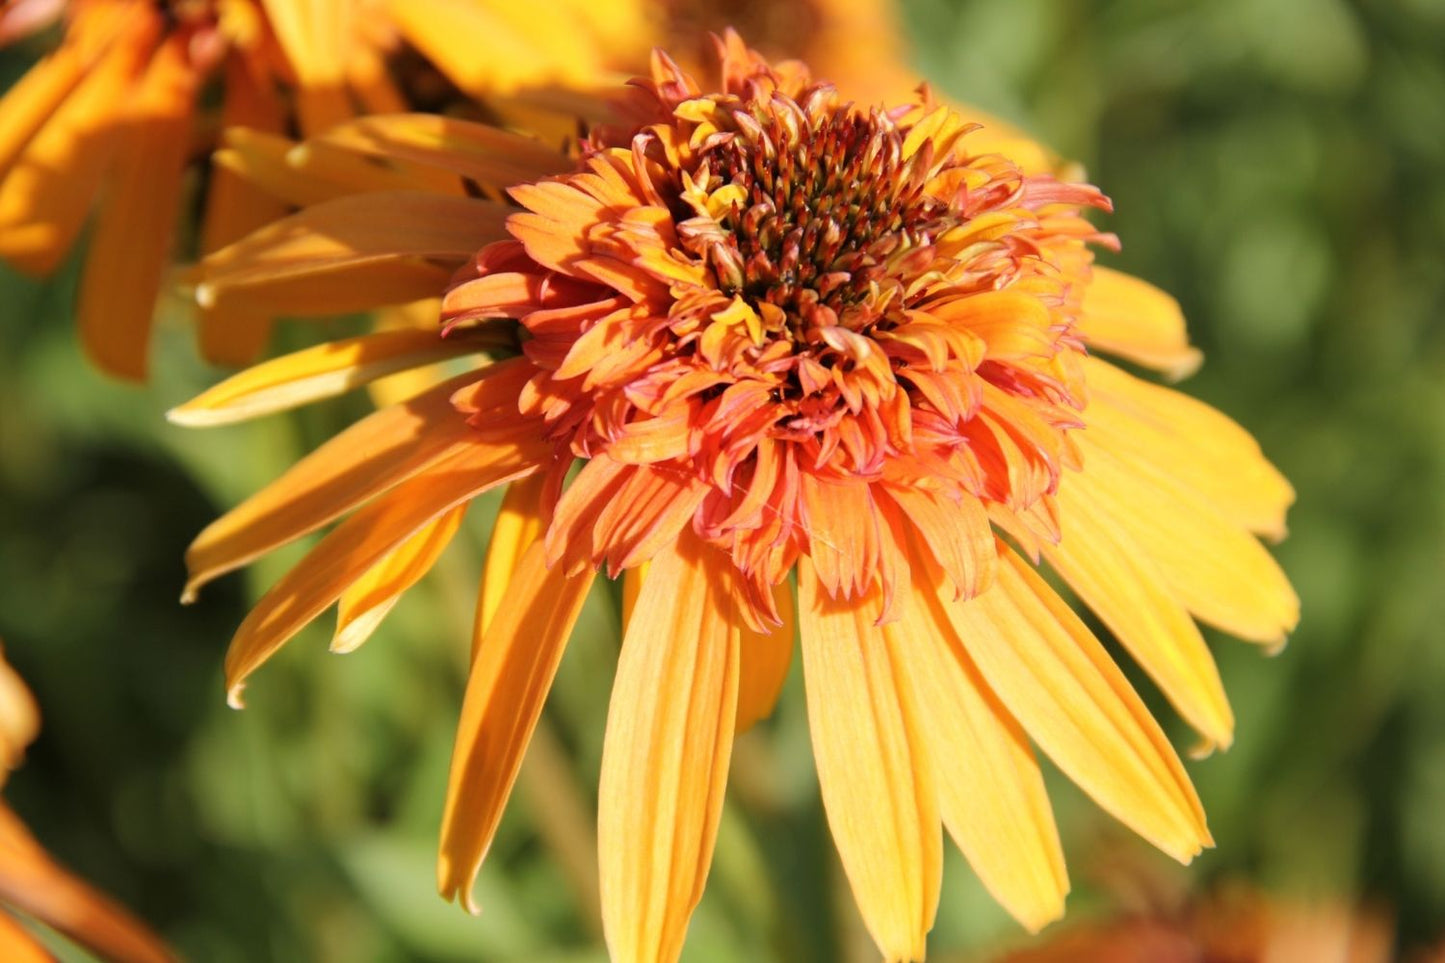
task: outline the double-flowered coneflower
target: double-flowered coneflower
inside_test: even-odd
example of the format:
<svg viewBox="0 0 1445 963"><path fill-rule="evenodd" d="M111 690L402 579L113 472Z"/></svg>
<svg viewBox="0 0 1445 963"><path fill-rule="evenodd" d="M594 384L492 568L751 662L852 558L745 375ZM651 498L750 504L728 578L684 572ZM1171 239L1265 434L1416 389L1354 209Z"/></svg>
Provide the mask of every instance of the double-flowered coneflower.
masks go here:
<svg viewBox="0 0 1445 963"><path fill-rule="evenodd" d="M179 422L214 423L303 403L442 356L477 355L472 369L352 426L202 534L191 551L192 588L346 515L258 604L235 637L227 666L233 699L253 671L302 627L339 601L338 648L353 648L442 551L472 498L508 485L480 593L476 647L452 768L439 865L442 893L467 900L583 599L598 573L628 578L626 626L604 743L599 821L604 927L615 960L675 960L708 871L735 732L771 710L798 634L818 778L830 827L867 927L889 960L921 959L936 909L945 826L993 894L1029 928L1059 916L1068 883L1034 745L1107 810L1169 854L1186 861L1211 842L1200 803L1172 747L1099 641L1037 569L1045 561L1109 627L1210 747L1229 743L1233 720L1196 618L1260 643L1279 644L1297 617L1295 595L1254 534L1280 536L1291 491L1244 431L1216 411L1098 359L1095 349L1178 374L1197 363L1173 300L1142 282L1093 265L1089 244L1112 245L1082 214L1110 206L1101 192L970 148L971 125L927 96L889 109L850 104L796 63L770 66L728 35L717 85L705 88L663 56L572 159L513 133L431 117L374 118L323 135L323 143L354 151L391 190L367 192L254 169L304 210L210 257L198 290L203 300L340 311L443 294L436 329L390 331L311 349L248 371L173 413Z"/></svg>

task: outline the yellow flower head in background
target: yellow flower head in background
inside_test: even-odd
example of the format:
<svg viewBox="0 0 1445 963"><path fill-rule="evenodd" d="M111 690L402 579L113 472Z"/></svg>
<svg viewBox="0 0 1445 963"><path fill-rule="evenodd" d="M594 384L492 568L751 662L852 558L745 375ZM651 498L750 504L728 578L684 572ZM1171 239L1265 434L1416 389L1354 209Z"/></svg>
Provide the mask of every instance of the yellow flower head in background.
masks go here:
<svg viewBox="0 0 1445 963"><path fill-rule="evenodd" d="M251 156L251 173L306 208L207 259L199 292L204 301L341 312L444 293L441 332L393 331L311 349L245 372L172 413L180 423L217 423L297 405L442 356L479 355L480 366L354 425L204 532L191 549L189 590L346 515L260 602L237 633L226 666L233 701L252 671L306 624L339 601L336 648L352 649L437 558L473 497L508 485L479 601L475 655L453 762L438 869L443 894L466 902L575 619L597 571L628 576L626 626L604 747L599 819L604 927L615 960L675 960L709 867L735 732L771 711L799 628L811 732L827 819L866 924L888 960L921 959L937 905L945 826L993 894L1029 929L1059 917L1069 884L1033 744L1113 815L1182 862L1211 843L1202 808L1175 752L1107 652L1035 567L1044 560L1107 624L1200 735L1204 748L1229 744L1233 719L1195 617L1262 644L1279 645L1298 615L1291 587L1252 533L1280 536L1291 491L1245 432L1218 412L1092 356L1094 348L1178 374L1198 363L1173 299L1137 280L1092 265L1089 244L1114 244L1081 215L1109 204L1099 191L973 148L974 127L927 95L888 109L851 104L795 62L771 67L730 33L719 45L720 78L706 88L660 52L610 125L594 129L577 161L513 133L429 117L371 118L314 140L368 160L380 190L349 193Z"/></svg>
<svg viewBox="0 0 1445 963"><path fill-rule="evenodd" d="M76 313L84 345L95 364L113 375L143 380L153 312L171 250L186 168L204 134L201 101L208 84L221 87L220 124L280 134L293 122L312 133L362 113L405 110L408 103L388 61L407 43L470 95L507 94L532 85L596 83L608 63L638 49L644 26L636 0L567 0L523 7L503 0L169 0L27 0L0 11L0 43L39 28L64 10L64 40L0 100L0 257L31 274L49 274L57 268L96 209ZM284 206L219 169L209 185L200 246L212 251L285 214ZM215 361L248 364L264 345L270 327L252 316L206 313L201 328L202 350Z"/></svg>

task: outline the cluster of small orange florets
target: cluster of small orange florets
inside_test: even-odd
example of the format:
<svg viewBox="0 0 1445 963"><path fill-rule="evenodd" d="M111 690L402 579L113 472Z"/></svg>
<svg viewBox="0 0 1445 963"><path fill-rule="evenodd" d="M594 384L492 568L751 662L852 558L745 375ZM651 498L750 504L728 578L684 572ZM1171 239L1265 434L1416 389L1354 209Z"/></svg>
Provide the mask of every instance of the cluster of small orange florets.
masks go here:
<svg viewBox="0 0 1445 963"><path fill-rule="evenodd" d="M897 532L865 532L846 541L864 551L843 553L827 533L839 527L897 523L925 534L945 516L974 529L970 552L935 551L960 593L975 593L991 564L990 520L1023 534L1052 530L1050 494L1075 458L1065 436L1084 404L1073 323L1091 259L1085 242L1105 240L1078 213L1083 206L1108 207L1097 189L1024 174L1003 156L970 154L966 136L973 128L928 99L892 111L859 109L799 71L775 72L739 48L724 51L724 93L703 96L688 77L664 61L634 93L634 127L594 133L579 171L512 192L526 210L508 224L514 238L488 247L452 289L448 321L503 315L519 318L533 372L520 404L558 445L558 472L575 456L590 460L558 503L549 538L555 557L621 569L645 560L655 532L685 523L731 556L766 614L768 591L806 553L835 597L863 596L876 582L890 599L901 577ZM517 276L527 278L526 297L503 304L486 294ZM615 502L630 506L625 523L609 524Z"/></svg>

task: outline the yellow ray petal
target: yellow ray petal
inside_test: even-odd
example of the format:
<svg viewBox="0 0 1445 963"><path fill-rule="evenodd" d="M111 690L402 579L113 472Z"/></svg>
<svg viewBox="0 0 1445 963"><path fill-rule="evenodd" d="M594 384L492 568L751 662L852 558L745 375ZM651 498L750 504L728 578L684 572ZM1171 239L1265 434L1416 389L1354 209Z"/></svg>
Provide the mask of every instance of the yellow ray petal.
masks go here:
<svg viewBox="0 0 1445 963"><path fill-rule="evenodd" d="M114 154L120 136L121 101L133 87L137 75L141 73L160 32L159 17L135 10L136 15L127 20L121 36L32 138L0 183L0 255L28 272L49 273L55 269L78 235Z"/></svg>
<svg viewBox="0 0 1445 963"><path fill-rule="evenodd" d="M365 505L327 535L302 561L282 577L258 602L237 631L226 656L228 700L235 708L242 705L241 694L247 678L292 636L340 598L342 594L395 549L439 515L497 486L532 472L536 466L519 456L519 449L479 442L459 449L424 472Z"/></svg>
<svg viewBox="0 0 1445 963"><path fill-rule="evenodd" d="M796 631L796 616L792 590L786 581L775 586L772 594L783 623L765 635L750 629L742 619L735 620L739 648L740 668L736 731L743 732L772 713L791 667Z"/></svg>
<svg viewBox="0 0 1445 963"><path fill-rule="evenodd" d="M337 623L330 649L338 654L354 651L372 634L403 593L429 571L454 536L464 517L467 505L462 504L436 517L399 545L344 591L339 600Z"/></svg>
<svg viewBox="0 0 1445 963"><path fill-rule="evenodd" d="M672 963L678 958L692 911L703 893L721 814L737 709L739 658L732 605L721 598L707 563L727 564L726 558L686 536L681 545L670 545L654 556L623 645L609 710L599 792L599 855L604 930L612 959L632 963Z"/></svg>
<svg viewBox="0 0 1445 963"><path fill-rule="evenodd" d="M477 611L478 622L474 628L474 644L479 644L485 629L510 595L510 585L523 554L542 535L541 500L546 481L544 476L540 473L509 485L495 521L484 564Z"/></svg>
<svg viewBox="0 0 1445 963"><path fill-rule="evenodd" d="M1258 540L1237 526L1197 494L1168 473L1141 461L1127 465L1112 451L1082 431L1077 434L1086 469L1065 480L1076 487L1079 499L1104 507L1149 558L1180 601L1198 618L1243 639L1279 647L1298 621L1299 601L1283 572Z"/></svg>
<svg viewBox="0 0 1445 963"><path fill-rule="evenodd" d="M389 116L365 117L326 132L318 141L362 153L435 167L483 185L498 188L530 182L574 168L575 163L556 150L531 137L483 124L428 114L399 114Z"/></svg>
<svg viewBox="0 0 1445 963"><path fill-rule="evenodd" d="M352 31L351 14L354 4L346 0L261 0L287 59L298 75L297 103L303 129L308 132L320 131L350 118L354 113L346 93L345 84L347 53Z"/></svg>
<svg viewBox="0 0 1445 963"><path fill-rule="evenodd" d="M0 802L0 900L54 928L94 952L99 958L130 963L171 963L175 958L161 940L129 912L51 859L9 807Z"/></svg>
<svg viewBox="0 0 1445 963"><path fill-rule="evenodd" d="M487 627L469 677L450 772L438 863L438 888L444 899L460 899L469 911L476 912L470 889L492 839L571 630L595 574L590 570L569 579L558 565L548 569L542 544L535 541L521 558L511 583L508 602Z"/></svg>
<svg viewBox="0 0 1445 963"><path fill-rule="evenodd" d="M370 43L358 42L352 44L345 67L347 83L360 103L365 114L393 114L405 112L407 107L406 99L391 78L387 61L380 49Z"/></svg>
<svg viewBox="0 0 1445 963"><path fill-rule="evenodd" d="M889 961L923 960L927 933L933 924L941 878L941 831L936 788L922 734L911 726L903 705L911 696L895 660L907 654L891 651L868 611L877 612L876 604L866 607L855 601L836 602L828 598L810 561L805 556L798 564L799 618L809 725L828 824L865 924Z"/></svg>
<svg viewBox="0 0 1445 963"><path fill-rule="evenodd" d="M910 558L915 580L901 619L883 627L917 698L906 705L916 730L922 734L937 781L940 811L945 826L990 893L1031 933L1062 916L1069 886L1060 843L1040 769L1021 727L984 680L940 607L940 597L952 597L938 565L915 547Z"/></svg>
<svg viewBox="0 0 1445 963"><path fill-rule="evenodd" d="M1078 329L1090 346L1161 371L1174 380L1195 372L1202 360L1202 353L1189 345L1184 318L1176 300L1168 294L1137 278L1098 265L1085 292Z"/></svg>
<svg viewBox="0 0 1445 963"><path fill-rule="evenodd" d="M183 596L189 600L201 586L275 548L316 529L450 454L477 445L506 459L515 456L509 449L492 447L451 408L450 394L458 388L475 382L475 375L458 377L409 402L373 413L326 442L265 488L207 527L192 544L186 555L190 576Z"/></svg>
<svg viewBox="0 0 1445 963"><path fill-rule="evenodd" d="M385 0L386 11L407 39L458 86L472 94L502 93L551 79L582 81L597 70L597 54L563 9L554 4L534 4L524 8L511 3L479 3L466 0ZM474 44L466 38L488 37L488 56L477 56Z"/></svg>
<svg viewBox="0 0 1445 963"><path fill-rule="evenodd" d="M437 331L408 330L387 331L323 344L258 364L224 381L186 403L167 412L170 422L190 427L205 427L237 422L296 407L344 393L386 375L488 348L487 339L471 337L465 332L443 339Z"/></svg>
<svg viewBox="0 0 1445 963"><path fill-rule="evenodd" d="M1102 646L1056 593L1012 550L1000 544L997 580L992 589L966 602L944 602L943 609L985 680L1040 748L1071 778L1107 811L1171 856L1186 863L1212 842L1197 795L1167 739Z"/></svg>
<svg viewBox="0 0 1445 963"><path fill-rule="evenodd" d="M198 80L187 53L187 37L176 35L164 41L141 80L117 150L116 166L94 223L76 311L86 354L103 370L132 380L145 379L151 323L181 201L181 181L190 148L192 115Z"/></svg>
<svg viewBox="0 0 1445 963"><path fill-rule="evenodd" d="M1291 485L1263 455L1257 442L1246 430L1213 407L1178 392L1135 377L1097 358L1084 359L1090 401L1084 413L1089 432L1124 459L1148 462L1188 485L1236 524L1272 539L1284 537L1286 511L1295 498Z"/></svg>
<svg viewBox="0 0 1445 963"><path fill-rule="evenodd" d="M1043 555L1078 595L1097 614L1204 740L1197 752L1201 754L1231 745L1234 719L1214 660L1195 623L1142 551L1104 507L1085 500L1073 485L1063 484L1058 495L1063 537L1057 545L1044 544Z"/></svg>
<svg viewBox="0 0 1445 963"><path fill-rule="evenodd" d="M380 265L398 262L454 268L470 259L484 244L504 236L504 222L512 209L505 205L472 198L440 196L417 192L396 191L336 198L315 205L260 230L238 242L206 257L198 271L201 280L196 296L203 306L221 296L227 289L263 287L320 274L335 276L340 271L365 293L368 275ZM426 289L414 295L414 299L440 292Z"/></svg>

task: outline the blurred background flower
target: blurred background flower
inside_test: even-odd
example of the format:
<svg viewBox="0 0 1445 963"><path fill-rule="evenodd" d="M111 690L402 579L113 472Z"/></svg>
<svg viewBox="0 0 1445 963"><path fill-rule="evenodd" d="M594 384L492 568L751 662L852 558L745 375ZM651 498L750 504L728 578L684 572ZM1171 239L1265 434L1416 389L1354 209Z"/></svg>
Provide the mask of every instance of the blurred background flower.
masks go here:
<svg viewBox="0 0 1445 963"><path fill-rule="evenodd" d="M915 0L900 11L916 65L940 91L1000 114L1084 165L1117 205L1109 223L1127 242L1108 262L1178 294L1207 361L1189 389L1247 424L1300 494L1279 556L1301 594L1304 618L1289 647L1272 663L1240 646L1215 647L1238 719L1230 751L1190 765L1218 845L1188 870L1198 882L1245 876L1267 893L1358 894L1394 908L1398 943L1413 946L1438 937L1445 914L1445 592L1445 336L1435 320L1445 301L1437 254L1445 245L1444 7L1433 1L1229 0L1219 3ZM184 547L198 529L360 413L359 406L193 434L161 424L157 415L215 379L198 361L176 304L163 303L152 388L127 393L86 368L71 325L79 260L72 254L48 285L7 273L0 305L0 635L47 709L47 724L6 797L60 858L155 922L192 959L599 960L592 827L606 684L616 659L615 597L591 596L547 710L478 887L484 918L473 921L431 895L433 846L467 654L464 645L489 512L478 510L433 579L413 590L343 673L325 660L323 631L283 652L243 717L223 708L219 645L254 594L296 557L258 564L247 583L222 584L191 609L177 607ZM713 877L696 917L685 961L876 959L830 864L796 671L774 718L739 740ZM951 862L931 948L945 958L987 959L1014 930L959 861ZM1066 849L1077 866L1102 824L1067 781L1050 779ZM348 318L316 329L281 327L280 348L360 328ZM15 83L39 52L19 45L0 60L0 81ZM1081 877L1069 911L1080 918L1107 899Z"/></svg>
<svg viewBox="0 0 1445 963"><path fill-rule="evenodd" d="M640 0L557 0L520 13L514 4L492 0L324 0L310 4L285 0L56 0L46 3L27 0L0 8L0 44L35 33L34 50L55 47L0 99L0 258L33 275L51 275L70 251L95 207L76 309L83 344L95 364L113 375L140 380L146 376L152 316L168 261L195 243L208 252L281 215L285 207L221 169L208 173L200 235L174 242L191 163L205 170L215 124L279 133L294 127L313 133L365 112L399 111L449 83L477 98L555 84L586 86L638 61L649 37ZM263 345L270 328L267 319L212 310L200 326L204 353L226 364L250 361ZM426 83L426 66L442 75Z"/></svg>
<svg viewBox="0 0 1445 963"><path fill-rule="evenodd" d="M11 963L44 963L51 958L49 946L58 942L55 932L86 947L101 959L114 963L166 963L174 958L160 939L130 913L55 861L10 808L0 801L0 901L9 912L0 912L0 957ZM0 655L0 786L20 763L27 745L33 740L39 728L39 715L34 699L14 669Z"/></svg>

